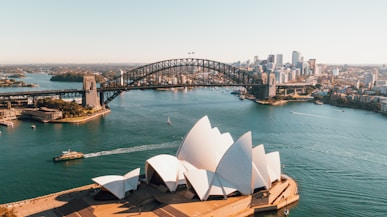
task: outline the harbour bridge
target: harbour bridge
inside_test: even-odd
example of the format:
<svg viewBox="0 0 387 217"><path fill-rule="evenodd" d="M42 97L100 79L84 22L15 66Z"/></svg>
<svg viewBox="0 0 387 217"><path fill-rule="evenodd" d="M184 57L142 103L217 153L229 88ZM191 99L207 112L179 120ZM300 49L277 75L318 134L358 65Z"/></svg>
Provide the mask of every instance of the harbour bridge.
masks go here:
<svg viewBox="0 0 387 217"><path fill-rule="evenodd" d="M244 70L225 63L212 60L195 58L182 58L161 61L149 64L127 71L123 71L115 77L106 80L97 87L94 76L85 76L83 83L83 89L48 90L0 93L0 105L10 105L23 102L30 103L39 98L56 96L60 98L71 98L82 97L82 105L88 105L95 104L96 98L100 105L106 106L115 98L123 92L138 89L152 89L165 88L188 87L221 86L237 86L244 87L249 93L254 95L258 98L266 98L275 94L275 82L269 79L264 80L256 74Z"/></svg>

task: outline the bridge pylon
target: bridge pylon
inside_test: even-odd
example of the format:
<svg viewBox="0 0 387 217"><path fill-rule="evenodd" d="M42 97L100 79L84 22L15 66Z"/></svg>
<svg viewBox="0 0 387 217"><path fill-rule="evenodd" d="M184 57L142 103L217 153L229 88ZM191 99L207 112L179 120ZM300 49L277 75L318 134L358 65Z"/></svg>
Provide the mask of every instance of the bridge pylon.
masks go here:
<svg viewBox="0 0 387 217"><path fill-rule="evenodd" d="M101 106L95 78L95 76L84 76L83 81L83 88L85 91L84 95L82 97L82 106L88 106L93 108L97 110L101 109Z"/></svg>
<svg viewBox="0 0 387 217"><path fill-rule="evenodd" d="M263 78L263 85L259 86L254 86L250 88L251 94L252 94L258 99L267 99L276 95L276 83L275 76L273 73L269 73L268 76Z"/></svg>

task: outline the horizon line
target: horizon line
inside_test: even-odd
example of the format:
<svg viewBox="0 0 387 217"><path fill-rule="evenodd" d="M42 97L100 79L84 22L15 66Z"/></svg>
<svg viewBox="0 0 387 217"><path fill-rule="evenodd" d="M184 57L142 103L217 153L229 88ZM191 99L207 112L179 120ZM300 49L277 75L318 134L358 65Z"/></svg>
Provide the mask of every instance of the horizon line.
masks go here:
<svg viewBox="0 0 387 217"><path fill-rule="evenodd" d="M144 65L158 62L167 60L171 60L169 59L164 59L159 61L151 62L28 62L8 63L0 63L0 66L9 65L50 65L48 64L57 65L100 65L105 64L109 65L110 64L112 65L123 64ZM317 65L366 65L370 66L381 65L379 66L387 65L387 63L317 63ZM231 63L224 62L224 63L231 64L239 61L241 60L238 60ZM187 58L172 58L175 59L189 59ZM206 59L204 58L190 58L193 59Z"/></svg>

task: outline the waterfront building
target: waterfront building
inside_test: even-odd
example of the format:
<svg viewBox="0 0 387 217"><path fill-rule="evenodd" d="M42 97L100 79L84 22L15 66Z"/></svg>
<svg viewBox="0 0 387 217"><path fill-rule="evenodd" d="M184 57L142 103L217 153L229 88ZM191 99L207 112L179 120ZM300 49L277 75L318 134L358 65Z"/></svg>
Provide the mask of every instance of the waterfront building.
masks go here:
<svg viewBox="0 0 387 217"><path fill-rule="evenodd" d="M172 77L171 81L173 85L174 85L178 84L178 78L176 77Z"/></svg>
<svg viewBox="0 0 387 217"><path fill-rule="evenodd" d="M251 195L257 190L270 190L275 183L280 181L285 178L281 174L280 153L276 151L269 153L265 153L264 145L259 145L253 148L252 143L252 137L250 131L241 136L238 140L234 141L230 133L221 133L217 127L212 127L207 116L203 116L192 128L187 134L178 149L176 155L163 154L157 155L146 160L145 167L145 180L148 185L157 186L158 189L162 191L174 192L182 188L186 188L190 191L192 195L196 195L201 201L205 201L214 196L220 196L226 198L232 195ZM111 175L98 177L91 179L95 182L101 185L119 199L123 199L128 191L137 189L137 182L140 169L137 168L123 176L115 175ZM298 193L293 192L293 195Z"/></svg>
<svg viewBox="0 0 387 217"><path fill-rule="evenodd" d="M21 114L22 116L22 118L27 118L37 120L42 122L46 122L63 118L63 112L56 109L52 109L44 107L42 107L37 110L38 109L29 109L23 110Z"/></svg>
<svg viewBox="0 0 387 217"><path fill-rule="evenodd" d="M387 97L380 97L381 111L382 113L387 114Z"/></svg>
<svg viewBox="0 0 387 217"><path fill-rule="evenodd" d="M186 84L187 82L187 76L183 74L181 75L180 76L180 80L182 84Z"/></svg>
<svg viewBox="0 0 387 217"><path fill-rule="evenodd" d="M387 95L387 86L376 86L375 89L376 92L383 95Z"/></svg>
<svg viewBox="0 0 387 217"><path fill-rule="evenodd" d="M120 71L119 77L120 76L119 82L120 86L123 86L124 84L124 77L123 79L124 72L125 71L121 70Z"/></svg>

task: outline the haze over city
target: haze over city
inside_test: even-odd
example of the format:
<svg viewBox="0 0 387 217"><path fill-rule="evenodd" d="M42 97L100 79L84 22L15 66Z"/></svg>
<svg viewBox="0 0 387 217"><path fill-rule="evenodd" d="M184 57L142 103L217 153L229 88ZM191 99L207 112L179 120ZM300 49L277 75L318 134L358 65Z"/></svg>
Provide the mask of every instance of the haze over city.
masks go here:
<svg viewBox="0 0 387 217"><path fill-rule="evenodd" d="M15 1L2 1L0 9L0 64L39 63L148 63L167 59L191 57L204 58L225 62L244 61L257 56L264 59L270 54L283 54L285 62L291 62L291 55L294 50L300 51L305 58L316 58L318 63L337 64L387 64L387 44L385 40L387 36L385 28L387 2L382 0L373 0L367 1L349 0L335 1L331 0L259 1L250 0L232 1L226 0L202 1L179 1L175 0L159 1L126 1L122 0L112 1L81 1L17 0Z"/></svg>

